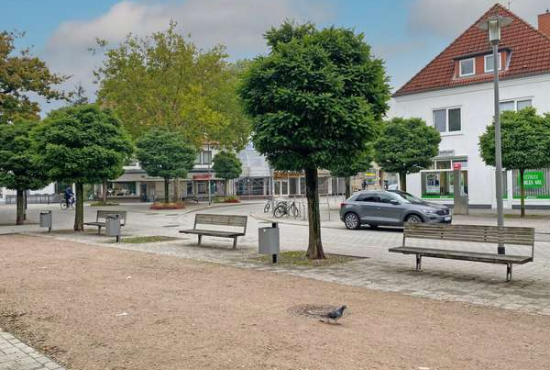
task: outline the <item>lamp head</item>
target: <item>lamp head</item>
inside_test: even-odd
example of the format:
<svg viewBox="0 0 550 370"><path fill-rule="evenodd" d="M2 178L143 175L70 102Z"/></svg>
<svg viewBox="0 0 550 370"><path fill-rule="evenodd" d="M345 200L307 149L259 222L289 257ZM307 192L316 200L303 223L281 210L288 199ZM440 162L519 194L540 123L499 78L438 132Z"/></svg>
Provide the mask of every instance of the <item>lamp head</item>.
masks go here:
<svg viewBox="0 0 550 370"><path fill-rule="evenodd" d="M501 15L494 15L481 22L477 25L480 29L489 31L489 39L490 43L494 45L498 45L501 39L501 29L511 24L513 20L512 18L500 16Z"/></svg>

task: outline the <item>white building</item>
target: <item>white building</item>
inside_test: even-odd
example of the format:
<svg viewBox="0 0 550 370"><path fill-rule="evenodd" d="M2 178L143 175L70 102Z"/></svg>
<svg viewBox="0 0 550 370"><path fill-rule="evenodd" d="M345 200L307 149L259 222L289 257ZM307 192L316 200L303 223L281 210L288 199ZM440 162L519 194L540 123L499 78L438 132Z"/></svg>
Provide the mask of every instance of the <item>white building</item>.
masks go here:
<svg viewBox="0 0 550 370"><path fill-rule="evenodd" d="M470 206L483 208L496 207L495 178L495 168L486 166L479 154L479 137L493 120L494 110L492 52L487 33L476 26L480 21L496 13L513 18L512 24L502 30L502 39L499 48L501 63L500 77L501 81L500 88L501 110L515 110L530 106L535 107L539 114L550 112L550 25L550 13L540 15L538 30L500 5L495 5L416 75L395 93L391 103L389 117L419 117L440 131L442 139L439 153L430 169L407 176L407 190L420 197L452 204L453 189L452 172L454 163L461 163L463 178L462 191L468 194ZM531 169L531 177L536 179L527 189L527 207L550 207L550 171L546 169ZM516 207L519 203L519 185L516 171L508 171L504 177L504 206L508 208Z"/></svg>

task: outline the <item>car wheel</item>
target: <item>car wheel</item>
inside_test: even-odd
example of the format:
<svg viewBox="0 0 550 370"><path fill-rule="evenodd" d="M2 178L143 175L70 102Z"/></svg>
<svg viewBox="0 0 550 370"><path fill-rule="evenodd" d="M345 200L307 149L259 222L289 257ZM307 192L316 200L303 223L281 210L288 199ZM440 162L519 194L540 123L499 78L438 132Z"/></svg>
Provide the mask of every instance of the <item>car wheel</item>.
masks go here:
<svg viewBox="0 0 550 370"><path fill-rule="evenodd" d="M422 223L423 221L421 217L417 215L413 214L411 215L410 215L406 218L406 222L409 223Z"/></svg>
<svg viewBox="0 0 550 370"><path fill-rule="evenodd" d="M345 215L344 221L346 228L351 229L358 229L360 226L360 220L358 216L354 213L349 213Z"/></svg>

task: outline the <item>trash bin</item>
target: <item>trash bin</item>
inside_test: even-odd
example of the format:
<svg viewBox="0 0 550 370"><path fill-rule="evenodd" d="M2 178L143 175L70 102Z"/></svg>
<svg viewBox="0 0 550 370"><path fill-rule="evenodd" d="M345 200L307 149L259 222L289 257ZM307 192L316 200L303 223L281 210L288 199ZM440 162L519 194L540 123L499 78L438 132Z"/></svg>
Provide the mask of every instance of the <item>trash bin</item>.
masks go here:
<svg viewBox="0 0 550 370"><path fill-rule="evenodd" d="M49 229L48 230L50 233L52 230L52 212L51 210L49 211L41 211L40 214L40 227L44 227Z"/></svg>
<svg viewBox="0 0 550 370"><path fill-rule="evenodd" d="M120 215L116 214L110 214L106 216L106 235L108 236L112 236L116 237L118 243L120 240L121 232L121 228Z"/></svg>
<svg viewBox="0 0 550 370"><path fill-rule="evenodd" d="M273 263L277 263L278 255L280 251L280 235L279 230L278 223L272 223L272 227L263 227L258 229L259 235L258 239L259 241L259 253L262 254L272 255L273 259Z"/></svg>

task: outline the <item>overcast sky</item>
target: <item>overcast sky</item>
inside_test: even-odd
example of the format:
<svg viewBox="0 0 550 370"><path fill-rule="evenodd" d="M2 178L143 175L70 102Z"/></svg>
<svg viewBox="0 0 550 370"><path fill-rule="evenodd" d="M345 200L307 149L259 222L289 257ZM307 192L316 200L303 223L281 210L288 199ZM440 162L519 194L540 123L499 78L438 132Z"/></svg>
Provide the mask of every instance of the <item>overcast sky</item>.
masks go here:
<svg viewBox="0 0 550 370"><path fill-rule="evenodd" d="M320 26L332 25L349 27L364 33L375 54L385 60L392 87L398 88L409 79L496 2L492 0L123 0L0 0L0 25L1 29L25 31L26 36L21 46L33 45L33 53L45 59L53 71L73 76L65 88L81 83L93 94L92 71L102 61L100 56L92 56L89 51L97 37L116 43L123 39L129 32L140 35L166 29L171 19L177 21L179 33L191 35L191 39L203 49L218 44L226 45L232 59L249 58L267 51L262 35L266 30L288 18L300 21L311 21ZM536 27L536 16L550 8L550 0L513 0L500 2Z"/></svg>

